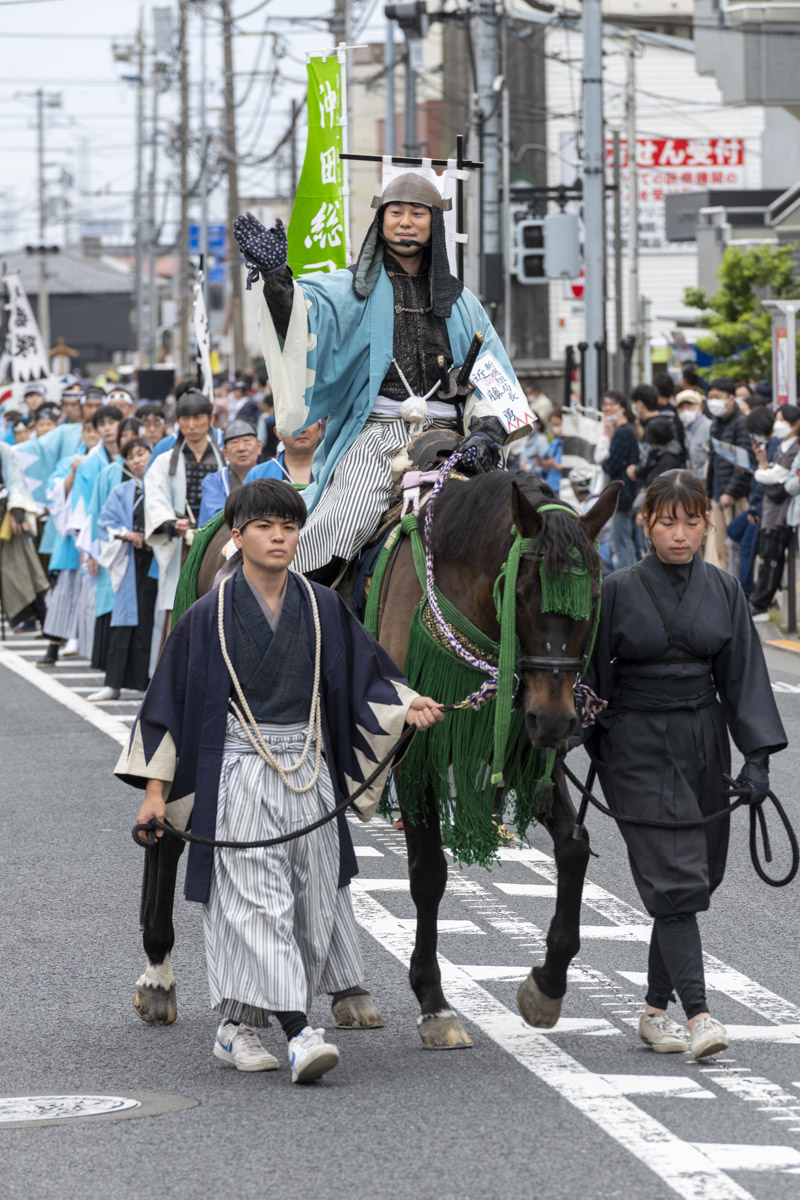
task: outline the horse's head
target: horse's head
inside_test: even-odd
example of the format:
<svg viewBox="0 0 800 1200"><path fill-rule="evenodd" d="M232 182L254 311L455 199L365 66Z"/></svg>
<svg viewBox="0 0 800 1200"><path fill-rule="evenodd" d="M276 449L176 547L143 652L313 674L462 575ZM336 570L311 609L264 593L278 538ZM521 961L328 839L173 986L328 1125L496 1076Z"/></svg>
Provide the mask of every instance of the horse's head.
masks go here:
<svg viewBox="0 0 800 1200"><path fill-rule="evenodd" d="M533 543L533 551L522 553L516 587L516 624L520 647L520 665L524 679L525 724L531 741L538 748L555 748L575 732L577 721L574 703L574 689L589 642L599 598L599 558L593 542L615 510L620 483L611 483L584 517L558 510L539 513L539 508L553 502L543 495L541 504L534 504L515 482L511 489L511 517L519 534Z"/></svg>

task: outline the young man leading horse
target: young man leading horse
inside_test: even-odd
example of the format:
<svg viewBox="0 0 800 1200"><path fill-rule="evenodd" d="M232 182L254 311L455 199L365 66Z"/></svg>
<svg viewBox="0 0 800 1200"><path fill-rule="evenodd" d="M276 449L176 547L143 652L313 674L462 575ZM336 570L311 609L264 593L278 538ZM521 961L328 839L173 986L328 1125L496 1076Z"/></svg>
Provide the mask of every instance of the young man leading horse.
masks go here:
<svg viewBox="0 0 800 1200"><path fill-rule="evenodd" d="M191 824L194 835L238 842L271 839L302 829L326 814L371 773L408 724L424 730L444 716L436 702L413 692L388 656L355 619L336 594L289 571L306 513L304 501L289 483L259 479L232 492L224 511L242 562L234 574L189 609L169 637L115 773L126 782L146 790L138 821L164 820L192 803ZM202 903L211 1001L220 1018L213 1054L241 1071L277 1069L279 1061L263 1047L258 1033L274 1014L288 1039L292 1082L313 1082L338 1063L338 1050L309 1024L308 1011L316 992L339 993L361 987L363 972L348 884L358 867L344 814L297 840L266 849L230 850L191 844L185 886L186 899ZM366 820L375 812L386 773L357 801L358 814Z"/></svg>

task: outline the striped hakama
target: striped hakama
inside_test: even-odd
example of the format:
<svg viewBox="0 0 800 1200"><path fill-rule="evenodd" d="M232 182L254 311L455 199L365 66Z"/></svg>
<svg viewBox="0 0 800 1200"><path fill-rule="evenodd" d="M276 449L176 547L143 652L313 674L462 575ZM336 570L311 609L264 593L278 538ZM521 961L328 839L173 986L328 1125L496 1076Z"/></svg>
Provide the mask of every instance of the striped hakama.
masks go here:
<svg viewBox="0 0 800 1200"><path fill-rule="evenodd" d="M81 577L78 569L66 569L59 571L56 583L47 596L47 609L43 632L46 636L54 639L67 640L77 637L78 627L78 616L81 588Z"/></svg>
<svg viewBox="0 0 800 1200"><path fill-rule="evenodd" d="M339 836L335 819L310 834L275 847L258 850L215 850L209 900L204 906L204 926L211 1002L220 1015L257 1027L267 1026L270 1012L308 1012L315 994L330 993L363 984L363 967L349 887L338 888ZM308 825L335 806L334 792L324 757L316 786L299 795L287 790L278 774L256 753L237 719L228 715L217 810L216 839L242 841L269 839ZM287 768L298 759L308 727L301 725L259 725L262 736L281 765ZM305 763L289 776L294 786L303 786L313 776L313 744Z"/></svg>
<svg viewBox="0 0 800 1200"><path fill-rule="evenodd" d="M402 418L371 415L337 465L328 485L303 526L293 569L303 573L321 568L337 557L349 562L358 554L378 528L394 494L395 482L392 472L392 460L408 446L409 426ZM458 428L455 420L428 420L424 427Z"/></svg>
<svg viewBox="0 0 800 1200"><path fill-rule="evenodd" d="M81 570L80 575L80 591L78 607L77 630L80 655L91 661L95 634L95 616L97 583L96 578Z"/></svg>

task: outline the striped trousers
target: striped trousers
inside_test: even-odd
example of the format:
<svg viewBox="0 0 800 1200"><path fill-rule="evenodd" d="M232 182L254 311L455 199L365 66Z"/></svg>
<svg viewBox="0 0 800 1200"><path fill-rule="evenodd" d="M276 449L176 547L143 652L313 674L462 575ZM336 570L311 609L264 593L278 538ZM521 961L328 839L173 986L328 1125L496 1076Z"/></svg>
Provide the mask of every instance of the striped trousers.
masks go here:
<svg viewBox="0 0 800 1200"><path fill-rule="evenodd" d="M395 482L392 473L392 460L407 447L409 439L408 426L402 418L372 416L368 419L351 446L337 465L329 482L302 529L293 568L303 573L321 568L337 557L349 562L359 553L377 529L394 493ZM425 422L425 427L457 428L456 421L437 420Z"/></svg>
<svg viewBox="0 0 800 1200"><path fill-rule="evenodd" d="M339 991L363 983L363 967L349 887L338 888L339 838L335 820L301 838L263 850L215 850L210 895L204 907L204 928L211 1003L219 1014L255 1027L267 1026L270 1012L309 1011L314 995ZM323 757L317 785L300 796L287 790L278 774L256 754L237 720L229 715L219 790L216 836L219 840L251 841L271 838L308 825L333 807L335 800L332 783ZM304 741L306 726L260 725L261 734L275 757L285 767L296 761ZM296 787L312 778L313 747L304 765L288 777Z"/></svg>
<svg viewBox="0 0 800 1200"><path fill-rule="evenodd" d="M65 569L59 571L56 583L47 596L47 610L43 631L46 636L56 639L65 640L77 637L81 586L81 577L78 569Z"/></svg>

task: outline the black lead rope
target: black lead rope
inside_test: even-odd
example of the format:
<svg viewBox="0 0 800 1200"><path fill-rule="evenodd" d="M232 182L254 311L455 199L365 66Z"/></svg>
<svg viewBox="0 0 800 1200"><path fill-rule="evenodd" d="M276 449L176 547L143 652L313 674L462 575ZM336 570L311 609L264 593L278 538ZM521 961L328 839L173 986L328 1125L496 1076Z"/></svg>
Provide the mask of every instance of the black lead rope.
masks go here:
<svg viewBox="0 0 800 1200"><path fill-rule="evenodd" d="M616 813L600 802L562 760L558 763L568 780L578 789L582 798L575 831L578 837L583 827L583 821L589 802L601 812L619 823L664 830L687 830L705 827L719 820L728 819L737 808L749 803L749 788L742 788L728 775L723 776L723 782L728 786L723 795L739 797L732 804L708 816L693 821L664 821ZM770 790L766 796L774 806L786 833L791 852L791 865L786 875L778 879L769 876L760 863L761 853L767 863L772 863L771 846L763 804L750 805L750 853L754 869L763 882L775 888L788 885L796 876L800 862L800 848L796 834L785 810L776 795ZM586 784L593 782L594 772L592 767ZM758 831L761 835L761 851L758 844Z"/></svg>
<svg viewBox="0 0 800 1200"><path fill-rule="evenodd" d="M137 845L142 848L157 846L155 831L159 829L168 835L188 843L209 847L239 850L267 848L292 841L304 836L328 823L342 813L362 795L407 747L416 730L416 726L410 725L371 774L356 790L318 820L303 828L275 838L247 842L225 841L201 837L177 829L169 823L153 818L148 822L135 824L132 829L132 836ZM457 705L440 706L444 712L456 711Z"/></svg>

